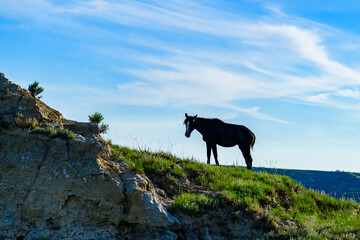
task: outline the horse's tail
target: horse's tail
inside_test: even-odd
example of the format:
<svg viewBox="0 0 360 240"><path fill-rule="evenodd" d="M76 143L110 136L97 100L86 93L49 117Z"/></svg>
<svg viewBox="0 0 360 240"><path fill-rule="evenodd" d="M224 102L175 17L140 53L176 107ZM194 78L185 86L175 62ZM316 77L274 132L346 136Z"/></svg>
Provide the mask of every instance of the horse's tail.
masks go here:
<svg viewBox="0 0 360 240"><path fill-rule="evenodd" d="M251 131L250 132L252 136L252 141L250 145L250 146L252 150L255 143L256 138L254 133Z"/></svg>

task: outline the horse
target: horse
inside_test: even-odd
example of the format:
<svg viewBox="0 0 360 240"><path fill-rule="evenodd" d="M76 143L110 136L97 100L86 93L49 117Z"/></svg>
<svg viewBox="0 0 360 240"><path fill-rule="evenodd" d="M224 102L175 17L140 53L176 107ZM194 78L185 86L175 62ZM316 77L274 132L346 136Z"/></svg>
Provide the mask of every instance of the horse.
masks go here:
<svg viewBox="0 0 360 240"><path fill-rule="evenodd" d="M225 147L232 147L237 145L240 149L242 153L246 163L247 169L252 170L252 164L253 160L250 151L253 147L255 142L255 134L251 130L246 127L242 125L238 125L226 123L216 118L212 119L204 118L197 117L197 115L193 116L189 116L185 112L185 118L184 123L186 126L186 130L185 135L188 139L195 128L201 135L202 135L207 147L207 164L210 164L211 150L212 150L215 160L217 166L219 166L217 151L217 145Z"/></svg>

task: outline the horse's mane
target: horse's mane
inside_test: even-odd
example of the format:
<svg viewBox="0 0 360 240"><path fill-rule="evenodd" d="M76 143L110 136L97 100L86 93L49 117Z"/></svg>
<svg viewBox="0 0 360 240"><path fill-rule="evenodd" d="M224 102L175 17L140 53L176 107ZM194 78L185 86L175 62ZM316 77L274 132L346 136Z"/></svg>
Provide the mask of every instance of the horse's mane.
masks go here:
<svg viewBox="0 0 360 240"><path fill-rule="evenodd" d="M224 123L223 121L217 118L210 118L198 117L195 119L199 119L201 122L201 120L210 121L214 121L212 120L218 121Z"/></svg>

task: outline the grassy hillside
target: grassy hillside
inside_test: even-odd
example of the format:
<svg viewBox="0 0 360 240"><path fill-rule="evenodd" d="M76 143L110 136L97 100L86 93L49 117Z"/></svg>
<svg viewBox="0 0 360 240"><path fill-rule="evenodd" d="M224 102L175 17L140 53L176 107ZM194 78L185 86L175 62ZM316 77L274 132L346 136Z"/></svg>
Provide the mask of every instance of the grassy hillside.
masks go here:
<svg viewBox="0 0 360 240"><path fill-rule="evenodd" d="M173 199L173 211L179 211L191 216L207 213L216 209L220 209L231 216L232 221L236 221L245 215L260 224L258 226L268 238L300 239L356 239L360 234L360 205L352 201L338 200L312 190L308 190L287 176L258 172L252 172L240 167L232 168L211 166L186 159L180 159L168 154L134 150L116 145L112 145L114 152L125 160L130 169L139 173L144 173Z"/></svg>

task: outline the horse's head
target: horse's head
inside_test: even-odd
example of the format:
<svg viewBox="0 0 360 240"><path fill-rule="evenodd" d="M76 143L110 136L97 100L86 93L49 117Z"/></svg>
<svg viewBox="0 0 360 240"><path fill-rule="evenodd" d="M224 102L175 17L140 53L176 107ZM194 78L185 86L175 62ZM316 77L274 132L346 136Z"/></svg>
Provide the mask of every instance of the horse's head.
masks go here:
<svg viewBox="0 0 360 240"><path fill-rule="evenodd" d="M195 123L197 116L198 115L192 116L188 116L186 112L185 114L185 118L186 117L184 121L185 126L186 124L186 129L185 136L189 138L191 134L191 133L194 129L195 127Z"/></svg>

